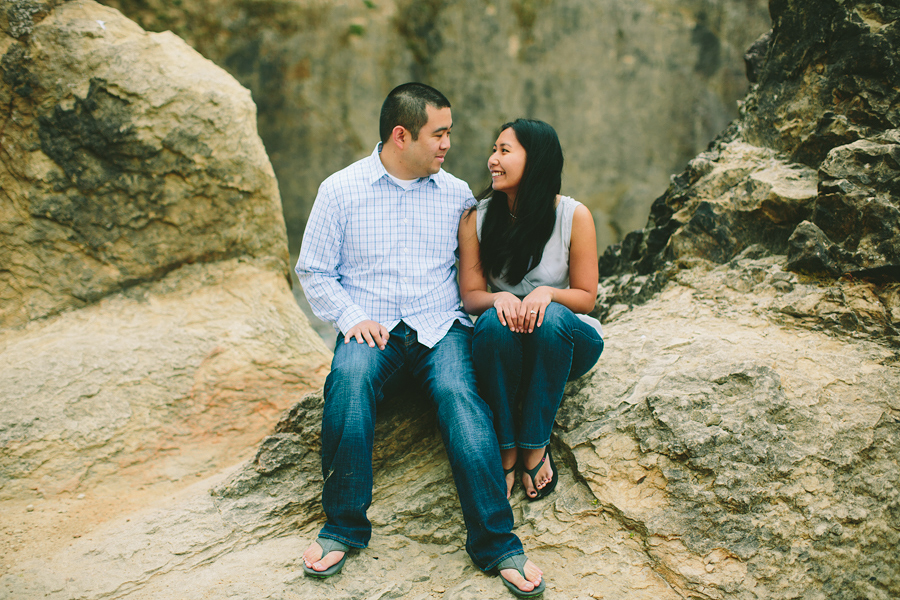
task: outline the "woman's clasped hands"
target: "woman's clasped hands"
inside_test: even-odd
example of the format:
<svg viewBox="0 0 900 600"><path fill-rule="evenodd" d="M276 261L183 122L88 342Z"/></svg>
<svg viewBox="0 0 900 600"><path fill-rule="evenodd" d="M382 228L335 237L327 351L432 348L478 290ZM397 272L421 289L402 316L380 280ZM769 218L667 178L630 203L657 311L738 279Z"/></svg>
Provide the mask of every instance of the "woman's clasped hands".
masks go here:
<svg viewBox="0 0 900 600"><path fill-rule="evenodd" d="M515 333L532 333L535 326L541 327L546 309L552 300L554 288L546 286L538 286L522 300L510 292L499 292L493 304L501 323Z"/></svg>

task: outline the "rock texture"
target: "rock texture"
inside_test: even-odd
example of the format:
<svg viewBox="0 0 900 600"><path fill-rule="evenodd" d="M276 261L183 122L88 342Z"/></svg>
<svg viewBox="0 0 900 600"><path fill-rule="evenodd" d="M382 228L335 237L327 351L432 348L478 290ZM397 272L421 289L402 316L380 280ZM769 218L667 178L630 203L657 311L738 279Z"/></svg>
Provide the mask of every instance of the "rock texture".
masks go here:
<svg viewBox="0 0 900 600"><path fill-rule="evenodd" d="M360 1L194 0L186 3L161 0L104 0L151 31L172 30L251 89L259 108L259 127L279 180L292 247L297 248L319 183L328 175L372 151L378 135L375 119L384 96L393 86L413 79L431 83L446 93L454 106L454 144L446 167L478 191L490 183L485 164L499 124L522 115L546 120L558 129L566 154L565 191L594 210L601 249L644 224L650 202L666 185L670 173L678 171L738 114L736 103L747 91L742 56L747 47L770 26L766 0L557 0L553 2L534 0L408 0Z"/></svg>
<svg viewBox="0 0 900 600"><path fill-rule="evenodd" d="M832 278L845 274L885 281L898 281L900 212L897 198L900 193L900 112L897 108L900 68L895 51L900 43L896 9L890 2L827 2L815 6L789 2L772 2L772 16L778 27L758 41L747 55L754 85L742 108L742 118L725 132L679 176L652 208L649 225L606 254L607 271L635 270L643 275L660 268L663 263L696 254L722 263L757 242L770 252L787 254L790 270Z"/></svg>
<svg viewBox="0 0 900 600"><path fill-rule="evenodd" d="M148 34L114 10L88 1L53 2L0 2L0 72L0 149L3 157L0 184L0 498L4 503L0 525L11 537L0 544L0 569L77 533L82 527L125 512L245 458L286 408L323 382L331 356L294 302L289 286L286 236L275 178L255 128L255 109L247 90L172 34ZM34 506L54 506L52 520ZM71 502L90 495L92 502Z"/></svg>
<svg viewBox="0 0 900 600"><path fill-rule="evenodd" d="M563 481L551 499L530 504L518 488L513 499L516 530L550 581L545 598L843 598L890 599L898 594L896 511L899 497L900 387L896 353L884 345L860 339L850 344L778 312L779 284L803 285L771 257L684 269L662 294L611 319L606 328L608 348L597 368L570 387L559 415L554 446ZM510 596L499 580L476 571L464 553L461 515L431 411L416 395L397 399L380 415L375 454L376 482L371 518L376 531L369 549L353 554L342 575L324 583L304 578L299 556L321 523L318 433L322 396L314 393L293 407L246 465L220 479L205 481L162 508L97 527L50 559L22 563L0 580L15 598L205 598L225 593L234 598L431 598L504 599ZM730 281L754 281L751 293L728 286ZM88 574L64 581L68 573Z"/></svg>
<svg viewBox="0 0 900 600"><path fill-rule="evenodd" d="M4 85L0 102L6 108L3 122L4 168L2 174L3 203L0 287L0 326L13 327L71 308L81 307L142 281L158 279L184 264L242 257L286 259L276 180L255 129L255 111L248 92L172 34L148 35L114 11L92 8L89 15L75 19L79 5L64 3L35 26L27 20L6 26L19 37L5 36L1 48ZM40 16L39 3L6 2L8 16L33 6Z"/></svg>
<svg viewBox="0 0 900 600"><path fill-rule="evenodd" d="M512 500L517 532L549 580L545 599L670 599L761 600L770 598L888 600L900 597L900 354L897 347L900 293L888 240L897 238L891 159L897 107L869 100L892 91L893 72L856 76L856 99L846 99L818 75L817 58L827 58L822 74L835 62L871 63L877 48L883 68L897 54L896 19L888 3L772 2L773 30L747 53L755 83L739 120L690 163L655 203L647 226L605 253L597 312L605 320L606 349L597 367L567 388L552 441L562 480L555 493L544 501L528 503L519 487ZM435 599L503 599L511 597L498 578L478 572L465 555L461 513L431 409L415 390L386 404L376 432L373 539L369 549L353 553L342 574L324 582L303 577L300 555L322 522L318 430L323 400L320 391L307 394L289 409L247 462L204 479L152 505L69 526L53 548L35 542L38 521L87 514L83 505L101 505L118 480L110 476L64 503L35 493L30 505L7 501L5 534L17 550L0 577L0 598L171 599L232 598ZM39 343L4 356L49 357L62 364L56 353L39 354L40 346L60 340L55 329L75 317L84 330L131 314L105 306L139 307L141 284L84 308L3 333L46 332ZM202 305L207 290L188 264L149 286L148 311L169 297L155 287L165 281L180 305L188 283ZM287 382L274 389L299 391L298 371L264 362L253 374ZM230 320L202 317L184 321L188 345ZM230 292L252 305L270 293L251 282ZM829 221L853 224L844 238L826 224L826 207L840 204L843 217ZM843 117L845 139L818 127L828 110ZM216 266L259 274L260 259L229 259ZM106 386L89 388L77 379L72 388L83 398L105 398ZM228 332L255 341L266 337L260 328L242 326ZM791 148L826 148L814 159ZM274 308L264 332L277 331ZM94 10L96 5L74 2L62 6ZM831 89L832 106L815 92Z"/></svg>

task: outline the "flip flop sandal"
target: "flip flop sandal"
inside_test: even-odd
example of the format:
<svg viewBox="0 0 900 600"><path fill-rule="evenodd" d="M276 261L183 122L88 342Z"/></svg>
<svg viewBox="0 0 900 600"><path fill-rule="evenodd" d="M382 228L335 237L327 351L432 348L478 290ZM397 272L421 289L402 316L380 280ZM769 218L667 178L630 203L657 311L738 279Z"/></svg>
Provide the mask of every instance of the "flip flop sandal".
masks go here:
<svg viewBox="0 0 900 600"><path fill-rule="evenodd" d="M526 496L531 502L545 497L553 492L558 482L558 471L554 462L548 445L544 455L538 465L532 469L522 469L531 479L532 485L537 493L534 497L528 496L526 491ZM538 489L535 482L535 478L538 472L548 459L552 472L551 481L542 488Z"/></svg>
<svg viewBox="0 0 900 600"><path fill-rule="evenodd" d="M343 543L329 538L318 537L315 542L321 547L323 552L320 559L324 558L329 553L333 551L338 551L345 552L340 561L323 571L317 571L303 564L304 570L306 575L316 578L328 578L340 572L345 562L350 547Z"/></svg>
<svg viewBox="0 0 900 600"><path fill-rule="evenodd" d="M516 471L517 464L508 469L504 468L503 470L504 476L504 482L507 475ZM510 499L512 493L515 489L516 485L516 480L514 476L513 484L509 491L510 495Z"/></svg>
<svg viewBox="0 0 900 600"><path fill-rule="evenodd" d="M518 554L507 558L500 562L496 568L501 579L511 592L518 597L523 598L531 598L539 596L543 594L545 590L545 582L542 577L541 583L531 591L523 591L500 575L500 571L507 569L515 569L525 578L524 567L528 558L523 554Z"/></svg>

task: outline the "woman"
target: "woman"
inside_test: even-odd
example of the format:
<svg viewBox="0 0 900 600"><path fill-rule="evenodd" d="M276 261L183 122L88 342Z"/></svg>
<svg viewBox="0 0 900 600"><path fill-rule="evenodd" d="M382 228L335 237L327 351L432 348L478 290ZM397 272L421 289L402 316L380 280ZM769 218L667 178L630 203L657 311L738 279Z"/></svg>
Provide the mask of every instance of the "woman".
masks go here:
<svg viewBox="0 0 900 600"><path fill-rule="evenodd" d="M598 322L584 314L594 309L599 278L595 228L590 211L577 201L560 194L563 155L555 130L545 122L521 119L503 125L488 162L492 185L481 194L478 205L463 215L459 231L461 295L466 312L479 316L474 329L473 356L479 388L492 409L509 496L514 486L516 464L522 465L522 483L530 500L536 500L553 492L559 477L549 449L550 433L567 381L580 377L595 364L603 349L602 331Z"/></svg>

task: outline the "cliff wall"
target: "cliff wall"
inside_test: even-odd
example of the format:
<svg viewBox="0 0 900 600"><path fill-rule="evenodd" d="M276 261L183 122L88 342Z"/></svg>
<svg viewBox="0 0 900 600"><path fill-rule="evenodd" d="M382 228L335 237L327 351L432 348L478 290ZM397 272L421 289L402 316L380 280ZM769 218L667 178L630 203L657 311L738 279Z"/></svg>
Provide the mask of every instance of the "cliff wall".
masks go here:
<svg viewBox="0 0 900 600"><path fill-rule="evenodd" d="M670 174L679 170L737 115L737 102L747 92L743 53L770 26L766 0L457 0L385 0L197 1L177 3L148 0L106 0L148 30L171 30L250 88L259 111L259 129L278 177L291 246L297 248L318 186L327 175L370 153L378 140L377 114L385 94L397 84L416 79L432 84L447 95L454 107L454 147L448 156L447 169L470 183L476 193L490 183L485 163L500 124L521 116L544 119L558 130L567 157L563 190L594 210L600 250L643 225L650 203L667 184Z"/></svg>

